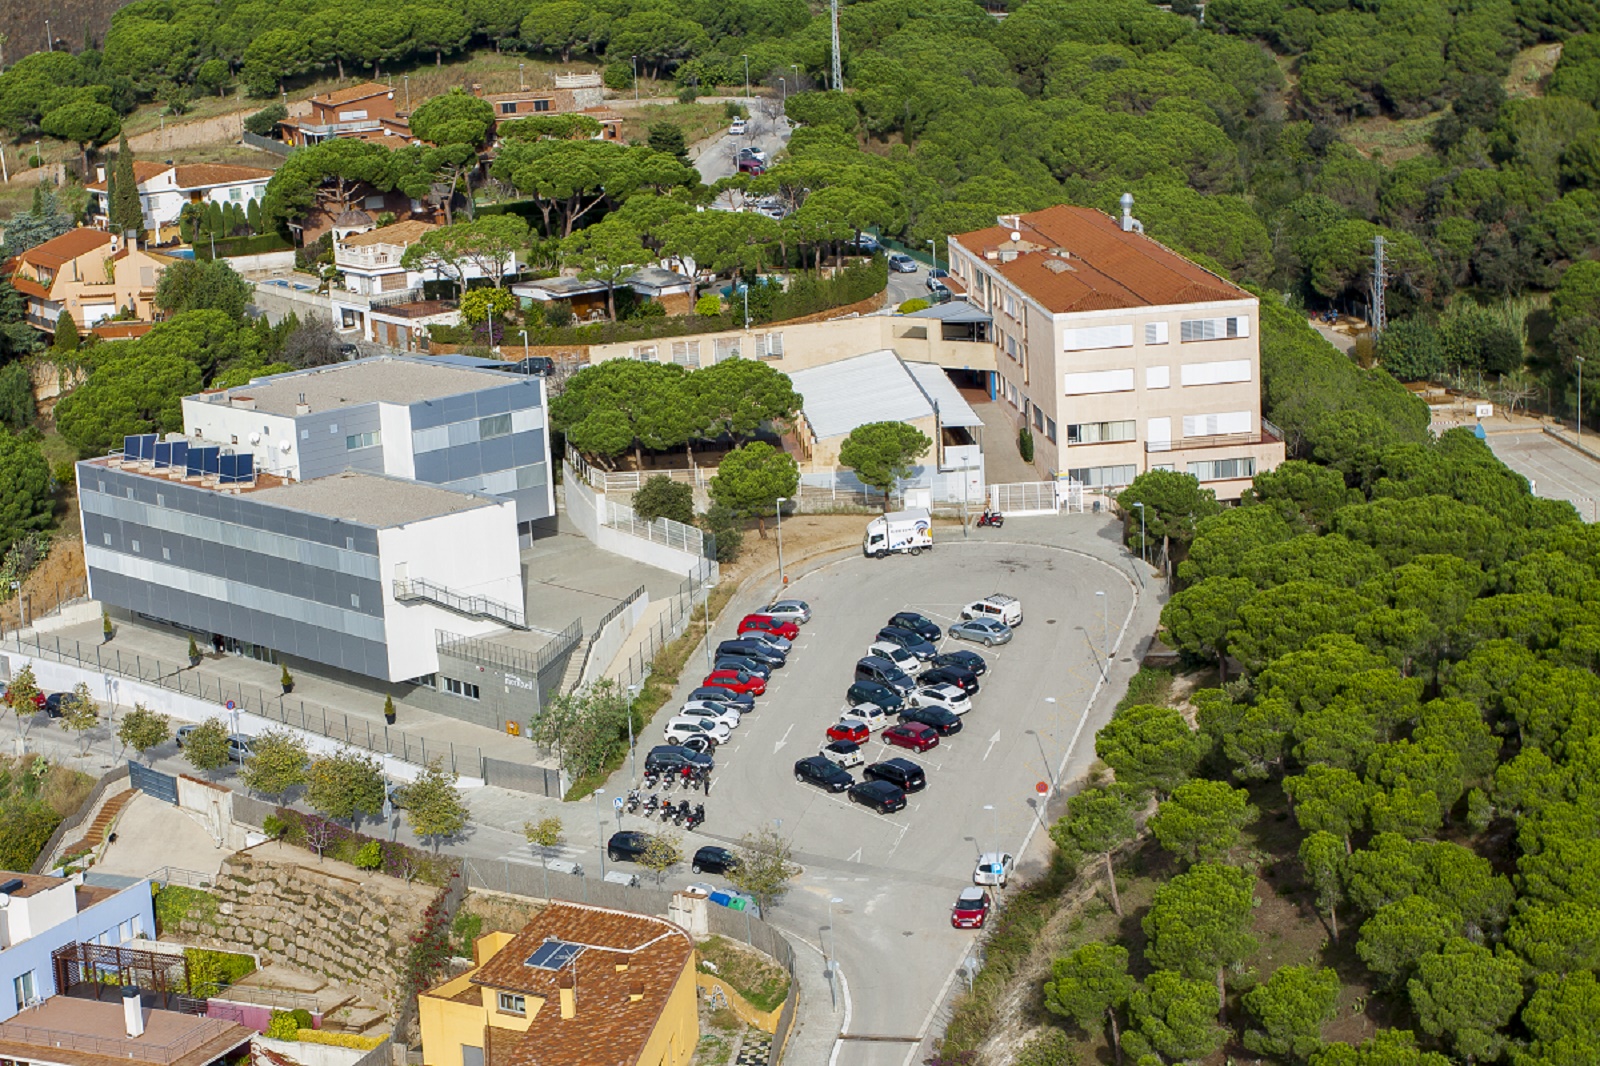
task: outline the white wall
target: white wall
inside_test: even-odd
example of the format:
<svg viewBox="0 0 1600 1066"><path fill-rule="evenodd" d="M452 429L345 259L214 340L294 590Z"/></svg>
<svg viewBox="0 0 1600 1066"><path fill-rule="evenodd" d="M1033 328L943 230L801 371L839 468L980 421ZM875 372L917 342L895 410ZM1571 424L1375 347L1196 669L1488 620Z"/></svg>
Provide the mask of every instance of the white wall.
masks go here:
<svg viewBox="0 0 1600 1066"><path fill-rule="evenodd" d="M385 471L388 475L415 480L415 469L409 406L379 402L378 407Z"/></svg>
<svg viewBox="0 0 1600 1066"><path fill-rule="evenodd" d="M506 500L489 507L482 507L378 531L379 556L390 679L403 680L424 675L437 670L436 631L442 629L474 637L503 627L497 622L470 618L423 602L400 603L394 600L393 582L400 564L407 579L427 581L461 595L485 596L523 611L524 601L514 501Z"/></svg>
<svg viewBox="0 0 1600 1066"><path fill-rule="evenodd" d="M224 257L226 262L237 272L242 273L256 271L293 270L295 263L295 252L291 249L247 255Z"/></svg>
<svg viewBox="0 0 1600 1066"><path fill-rule="evenodd" d="M245 409L227 404L187 398L182 401L185 433L192 440L197 429L205 441L231 446L239 453L248 452L255 456L255 470L299 478L298 442L292 417ZM286 454L279 449L279 441L291 442L291 450ZM252 433L260 438L258 443L251 443ZM231 443L234 437L239 438L236 445Z"/></svg>

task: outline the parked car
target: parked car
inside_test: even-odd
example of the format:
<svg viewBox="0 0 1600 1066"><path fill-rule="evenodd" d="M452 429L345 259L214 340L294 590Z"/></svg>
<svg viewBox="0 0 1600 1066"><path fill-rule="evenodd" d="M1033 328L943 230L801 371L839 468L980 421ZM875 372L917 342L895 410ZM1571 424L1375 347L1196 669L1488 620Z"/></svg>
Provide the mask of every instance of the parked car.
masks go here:
<svg viewBox="0 0 1600 1066"><path fill-rule="evenodd" d="M992 647L1009 643L1012 638L1012 632L1010 628L999 622L987 619L971 619L958 622L949 627L948 634L953 638L970 641Z"/></svg>
<svg viewBox="0 0 1600 1066"><path fill-rule="evenodd" d="M786 662L786 654L775 650L764 642L756 639L736 639L722 641L714 651L717 656L731 655L753 659L776 669L782 668Z"/></svg>
<svg viewBox="0 0 1600 1066"><path fill-rule="evenodd" d="M900 646L919 660L927 661L937 654L937 648L929 641L911 630L894 626L886 626L878 632L876 640L880 642L889 642Z"/></svg>
<svg viewBox="0 0 1600 1066"><path fill-rule="evenodd" d="M677 712L678 716L698 715L724 722L732 728L740 724L742 720L742 713L736 705L720 702L701 700L687 701Z"/></svg>
<svg viewBox="0 0 1600 1066"><path fill-rule="evenodd" d="M890 814L904 809L907 804L905 793L894 785L882 780L866 780L852 786L848 793L850 801L871 807L881 814Z"/></svg>
<svg viewBox="0 0 1600 1066"><path fill-rule="evenodd" d="M915 273L918 268L916 261L911 257L902 253L893 253L888 256L888 266L891 271L898 273Z"/></svg>
<svg viewBox="0 0 1600 1066"><path fill-rule="evenodd" d="M868 655L877 656L887 660L903 673L909 674L920 668L920 661L912 652L897 644L884 640L876 640L868 647Z"/></svg>
<svg viewBox="0 0 1600 1066"><path fill-rule="evenodd" d="M233 762L242 764L251 757L250 738L246 734L229 734L227 739L229 760Z"/></svg>
<svg viewBox="0 0 1600 1066"><path fill-rule="evenodd" d="M888 621L887 625L912 632L931 643L939 641L944 633L938 625L919 613L906 611L894 614Z"/></svg>
<svg viewBox="0 0 1600 1066"><path fill-rule="evenodd" d="M863 771L863 777L887 781L907 793L919 791L926 787L926 775L922 768L910 760L896 757L867 765Z"/></svg>
<svg viewBox="0 0 1600 1066"><path fill-rule="evenodd" d="M934 271L930 270L928 276L925 280L925 288L931 293L936 293L942 291L946 293L950 292L949 288L941 279L946 276L945 271L938 271L936 277Z"/></svg>
<svg viewBox="0 0 1600 1066"><path fill-rule="evenodd" d="M742 158L738 160L737 167L738 173L747 174L753 177L758 177L765 173L765 166L753 158Z"/></svg>
<svg viewBox="0 0 1600 1066"><path fill-rule="evenodd" d="M990 901L988 893L982 888L968 887L961 890L952 910L951 923L954 928L963 928L978 929L984 926L990 910Z"/></svg>
<svg viewBox="0 0 1600 1066"><path fill-rule="evenodd" d="M36 710L44 710L47 706L48 698L44 693L36 692L32 701ZM11 702L11 697L9 687L5 690L4 701L8 707ZM67 694L53 694L59 697ZM53 718L59 715L52 715Z"/></svg>
<svg viewBox="0 0 1600 1066"><path fill-rule="evenodd" d="M942 653L929 662L935 667L954 667L967 670L979 678L987 672L987 663L978 653L964 649L959 649Z"/></svg>
<svg viewBox="0 0 1600 1066"><path fill-rule="evenodd" d="M743 160L752 160L764 167L769 164L768 154L760 148L752 146L748 146L738 149L738 159Z"/></svg>
<svg viewBox="0 0 1600 1066"><path fill-rule="evenodd" d="M768 606L761 613L770 617L781 620L793 621L798 625L805 625L811 619L811 608L806 601L795 599L781 599Z"/></svg>
<svg viewBox="0 0 1600 1066"><path fill-rule="evenodd" d="M867 742L870 738L871 730L865 723L857 719L849 718L841 718L841 720L827 728L826 735L830 741L850 741L858 744Z"/></svg>
<svg viewBox="0 0 1600 1066"><path fill-rule="evenodd" d="M958 716L968 713L971 709L971 704L964 692L957 686L949 684L941 684L933 686L923 686L911 694L910 701L915 708L939 708Z"/></svg>
<svg viewBox="0 0 1600 1066"><path fill-rule="evenodd" d="M702 680L704 685L725 688L734 692L761 695L766 691L766 680L744 670L733 668L716 668Z"/></svg>
<svg viewBox="0 0 1600 1066"><path fill-rule="evenodd" d="M896 691L874 681L858 680L847 689L846 702L849 706L855 707L867 704L873 705L890 714L896 714L905 704L904 698Z"/></svg>
<svg viewBox="0 0 1600 1066"><path fill-rule="evenodd" d="M738 693L726 688L717 686L701 686L689 692L688 701L697 701L720 702L731 704L744 713L754 709L755 703L754 698L747 693Z"/></svg>
<svg viewBox="0 0 1600 1066"><path fill-rule="evenodd" d="M175 740L177 745L181 750L185 745L190 734L199 727L197 724L187 724L178 728L175 733Z"/></svg>
<svg viewBox="0 0 1600 1066"><path fill-rule="evenodd" d="M846 792L854 783L854 778L846 770L820 755L799 759L794 765L794 772L797 782L811 784L833 793Z"/></svg>
<svg viewBox="0 0 1600 1066"><path fill-rule="evenodd" d="M976 675L972 671L954 666L940 666L926 670L917 676L917 684L923 687L945 685L952 685L959 689L970 698L978 692L980 688Z"/></svg>
<svg viewBox="0 0 1600 1066"><path fill-rule="evenodd" d="M765 680L769 680L773 669L769 664L745 656L730 654L720 654L715 657L713 669L731 668L741 670Z"/></svg>
<svg viewBox="0 0 1600 1066"><path fill-rule="evenodd" d="M638 861L648 849L653 841L652 835L640 831L624 830L614 833L609 839L607 845L607 856L612 862L627 861Z"/></svg>
<svg viewBox="0 0 1600 1066"><path fill-rule="evenodd" d="M846 242L846 251L868 255L876 254L880 247L879 240L874 234L862 232L858 237Z"/></svg>
<svg viewBox="0 0 1600 1066"><path fill-rule="evenodd" d="M692 872L696 874L714 873L725 874L735 869L739 864L738 857L728 848L712 845L700 847L695 853L691 862Z"/></svg>
<svg viewBox="0 0 1600 1066"><path fill-rule="evenodd" d="M968 604L961 609L962 619L988 618L1013 628L1020 626L1024 617L1020 600L1009 595L996 593Z"/></svg>
<svg viewBox="0 0 1600 1066"><path fill-rule="evenodd" d="M732 120L729 130L729 134L735 136L741 136L745 134L747 126L746 120L741 117L737 117Z"/></svg>
<svg viewBox="0 0 1600 1066"><path fill-rule="evenodd" d="M844 769L862 765L865 761L858 743L848 740L835 740L823 745L819 750L820 755Z"/></svg>
<svg viewBox="0 0 1600 1066"><path fill-rule="evenodd" d="M660 745L651 749L647 754L645 762L645 770L659 773L681 771L683 767L688 766L704 770L712 770L716 761L708 754L693 751L678 745Z"/></svg>
<svg viewBox="0 0 1600 1066"><path fill-rule="evenodd" d="M877 705L870 703L863 703L847 709L841 714L840 721L845 723L858 722L872 731L880 730L894 723L895 716Z"/></svg>
<svg viewBox="0 0 1600 1066"><path fill-rule="evenodd" d="M63 705L72 694L67 692L56 692L43 697L42 708L51 719L63 717L65 709ZM35 705L39 706L39 697L35 698Z"/></svg>
<svg viewBox="0 0 1600 1066"><path fill-rule="evenodd" d="M889 660L881 656L869 655L858 661L855 671L855 681L871 681L894 690L903 697L908 694L915 686L910 677Z"/></svg>
<svg viewBox="0 0 1600 1066"><path fill-rule="evenodd" d="M731 730L728 726L712 721L700 718L674 718L668 720L664 727L664 739L669 743L678 744L689 738L706 737L720 744L726 741L731 734Z"/></svg>
<svg viewBox="0 0 1600 1066"><path fill-rule="evenodd" d="M989 852L981 855L976 864L973 880L976 885L994 885L1004 888L1014 868L1014 859L1012 855L1000 852Z"/></svg>
<svg viewBox="0 0 1600 1066"><path fill-rule="evenodd" d="M923 724L916 722L902 722L883 731L880 738L888 745L902 747L919 752L925 752L939 745L939 736L934 730Z"/></svg>
<svg viewBox="0 0 1600 1066"><path fill-rule="evenodd" d="M799 624L791 620L781 619L765 614L752 614L744 617L739 624L738 631L740 635L753 631L770 633L792 641L798 637Z"/></svg>
<svg viewBox="0 0 1600 1066"><path fill-rule="evenodd" d="M790 639L774 633L756 630L749 630L741 634L740 639L748 639L786 657L791 650L793 645Z"/></svg>
<svg viewBox="0 0 1600 1066"><path fill-rule="evenodd" d="M941 737L947 737L961 731L963 727L960 718L951 712L942 708L932 707L910 707L901 711L899 717L901 722L919 723L932 729Z"/></svg>

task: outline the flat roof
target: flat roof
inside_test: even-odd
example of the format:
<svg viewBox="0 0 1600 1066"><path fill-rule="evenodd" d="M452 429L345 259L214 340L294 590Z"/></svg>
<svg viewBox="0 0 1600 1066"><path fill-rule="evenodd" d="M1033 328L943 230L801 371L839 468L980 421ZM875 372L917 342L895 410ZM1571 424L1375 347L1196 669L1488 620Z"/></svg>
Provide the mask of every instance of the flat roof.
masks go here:
<svg viewBox="0 0 1600 1066"><path fill-rule="evenodd" d="M16 880L23 882L21 886L7 894L14 898L26 898L48 889L58 887L68 883L64 878L20 872L0 871L0 884Z"/></svg>
<svg viewBox="0 0 1600 1066"><path fill-rule="evenodd" d="M802 396L805 419L819 439L846 435L859 425L882 421L909 421L933 416L933 406L926 394L893 351L885 349L829 364L790 373L793 388Z"/></svg>
<svg viewBox="0 0 1600 1066"><path fill-rule="evenodd" d="M950 379L942 367L932 364L907 362L903 365L931 401L937 405L940 424L947 427L974 427L983 425L982 421Z"/></svg>
<svg viewBox="0 0 1600 1066"><path fill-rule="evenodd" d="M419 520L502 504L500 500L400 478L358 471L345 471L338 474L261 490L249 494L250 499L257 502L380 528L388 528Z"/></svg>
<svg viewBox="0 0 1600 1066"><path fill-rule="evenodd" d="M254 1032L234 1022L144 1007L145 1033L138 1038L127 1037L121 1000L101 1001L58 995L0 1024L0 1057L14 1060L59 1063L68 1066L130 1066L204 1066L249 1041Z"/></svg>
<svg viewBox="0 0 1600 1066"><path fill-rule="evenodd" d="M942 304L937 304L914 312L904 317L930 318L956 324L991 323L993 318L986 312L965 301L953 300Z"/></svg>
<svg viewBox="0 0 1600 1066"><path fill-rule="evenodd" d="M188 398L225 405L235 398L248 397L255 401L255 410L292 417L302 396L313 412L376 402L406 404L479 391L505 383L497 373L455 365L442 365L423 358L380 356L263 378L241 387L199 394Z"/></svg>

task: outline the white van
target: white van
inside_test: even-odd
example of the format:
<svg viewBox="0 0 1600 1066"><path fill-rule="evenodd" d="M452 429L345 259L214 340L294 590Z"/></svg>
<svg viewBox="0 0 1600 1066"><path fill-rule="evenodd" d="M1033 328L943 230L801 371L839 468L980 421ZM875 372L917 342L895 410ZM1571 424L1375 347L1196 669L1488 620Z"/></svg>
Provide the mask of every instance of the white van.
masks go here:
<svg viewBox="0 0 1600 1066"><path fill-rule="evenodd" d="M871 731L876 732L896 723L897 717L875 704L864 703L851 707L847 707L841 713L840 722L858 722L864 725Z"/></svg>
<svg viewBox="0 0 1600 1066"><path fill-rule="evenodd" d="M984 598L965 605L961 610L961 619L974 619L981 618L996 621L1013 628L1019 626L1024 618L1020 599L1004 594L993 594Z"/></svg>

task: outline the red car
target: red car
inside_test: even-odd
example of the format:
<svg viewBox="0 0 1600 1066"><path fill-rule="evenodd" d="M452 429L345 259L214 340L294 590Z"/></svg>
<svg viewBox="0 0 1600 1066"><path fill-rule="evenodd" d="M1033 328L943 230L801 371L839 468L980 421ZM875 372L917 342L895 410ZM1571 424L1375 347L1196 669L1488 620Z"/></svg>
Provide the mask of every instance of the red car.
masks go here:
<svg viewBox="0 0 1600 1066"><path fill-rule="evenodd" d="M742 619L738 627L738 634L754 631L769 633L792 641L798 638L799 628L795 622L777 619L764 614L751 614Z"/></svg>
<svg viewBox="0 0 1600 1066"><path fill-rule="evenodd" d="M990 908L989 894L984 889L977 887L970 887L962 889L952 910L951 923L954 928L978 929L984 927Z"/></svg>
<svg viewBox="0 0 1600 1066"><path fill-rule="evenodd" d="M871 736L870 730L864 723L854 720L838 722L828 728L826 732L829 741L849 741L859 744L865 744Z"/></svg>
<svg viewBox="0 0 1600 1066"><path fill-rule="evenodd" d="M882 731L881 738L886 744L903 747L919 752L924 752L939 745L939 737L932 728L917 722L905 722Z"/></svg>
<svg viewBox="0 0 1600 1066"><path fill-rule="evenodd" d="M714 671L703 679L702 685L724 688L737 693L748 693L752 695L762 695L766 688L766 681L758 676L739 669L723 668Z"/></svg>
<svg viewBox="0 0 1600 1066"><path fill-rule="evenodd" d="M41 692L34 692L33 701L36 709L44 709L47 702L47 697ZM0 697L0 702L3 702L5 706L11 706L11 695L8 687L3 697Z"/></svg>

